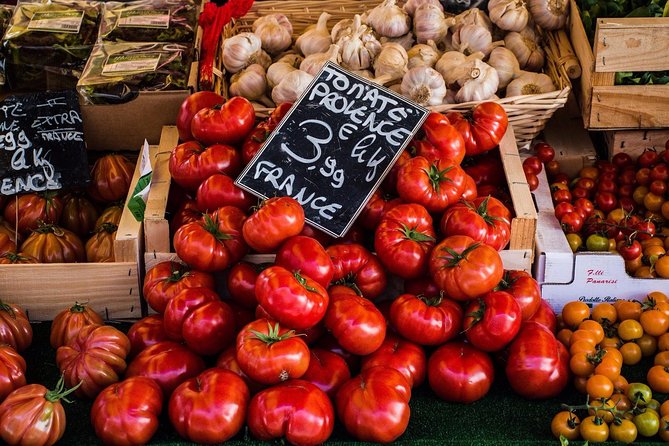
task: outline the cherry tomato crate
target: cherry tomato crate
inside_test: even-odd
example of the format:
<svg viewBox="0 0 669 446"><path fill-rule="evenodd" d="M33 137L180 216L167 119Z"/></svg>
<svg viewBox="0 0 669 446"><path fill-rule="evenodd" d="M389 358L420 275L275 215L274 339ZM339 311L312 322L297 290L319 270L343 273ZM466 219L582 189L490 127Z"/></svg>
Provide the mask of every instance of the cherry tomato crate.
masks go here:
<svg viewBox="0 0 669 446"><path fill-rule="evenodd" d="M626 130L610 131L604 132L604 136L608 150L609 160L618 153L627 153L635 160L645 149L654 149L661 151L665 149L667 141L669 141L669 129L659 129L651 130L646 129L642 130Z"/></svg>
<svg viewBox="0 0 669 446"><path fill-rule="evenodd" d="M614 85L616 72L653 71L669 70L669 53L666 48L669 37L669 18L606 18L597 20L594 46L590 45L576 2L571 0L570 9L569 31L572 44L582 68L579 97L585 127L594 130L656 128L669 127L669 85Z"/></svg>

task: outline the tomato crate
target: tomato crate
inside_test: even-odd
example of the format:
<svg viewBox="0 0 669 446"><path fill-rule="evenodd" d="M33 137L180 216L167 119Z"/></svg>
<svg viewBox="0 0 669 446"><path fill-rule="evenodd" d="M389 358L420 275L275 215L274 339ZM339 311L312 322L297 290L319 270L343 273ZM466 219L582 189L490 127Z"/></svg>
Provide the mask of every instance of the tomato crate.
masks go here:
<svg viewBox="0 0 669 446"><path fill-rule="evenodd" d="M558 220L555 216L550 190L546 175L543 170L539 176L539 186L533 193L538 210L538 225L536 235L536 261L534 267L534 276L540 284L543 298L548 301L556 312L560 312L563 306L569 301L578 300L591 304L614 301L620 299L630 299L643 300L647 294L653 291L669 291L669 279L642 279L629 276L626 271L623 258L616 253L602 252L583 252L573 253Z"/></svg>
<svg viewBox="0 0 669 446"><path fill-rule="evenodd" d="M513 130L510 125L500 144L503 164L515 212L511 227L511 238L509 247L500 252L505 266L509 269L530 271L534 253L534 243L537 218L531 195L523 171ZM168 164L171 150L177 144L178 134L175 126L165 126L162 131L162 135L158 150L152 157L153 175L144 218L145 253L144 260L147 271L157 263L168 260L178 260L178 256L171 250L170 223L166 216L167 205L171 182ZM258 256L251 256L252 261Z"/></svg>
<svg viewBox="0 0 669 446"><path fill-rule="evenodd" d="M589 43L576 1L571 0L569 28L571 42L582 68L579 98L581 104L584 127L594 130L656 128L669 127L669 85L614 85L616 72L653 71L669 70L669 53L666 49L666 43L669 38L669 18L606 18L597 20L596 31L593 47Z"/></svg>
<svg viewBox="0 0 669 446"><path fill-rule="evenodd" d="M604 136L608 150L608 154L609 160L618 153L628 153L634 160L645 150L649 148L661 151L665 149L667 141L669 141L669 129L658 129L654 130L626 130L610 131L604 132Z"/></svg>

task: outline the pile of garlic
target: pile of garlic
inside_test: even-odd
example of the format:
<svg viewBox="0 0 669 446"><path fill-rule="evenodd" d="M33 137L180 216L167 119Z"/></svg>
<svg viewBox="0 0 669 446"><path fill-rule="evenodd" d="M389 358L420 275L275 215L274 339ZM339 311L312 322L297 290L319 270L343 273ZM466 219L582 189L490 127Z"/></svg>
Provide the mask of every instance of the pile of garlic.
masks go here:
<svg viewBox="0 0 669 446"><path fill-rule="evenodd" d="M273 14L259 18L253 23L252 32L241 33L225 40L222 53L224 69L230 74L230 91L266 106L296 100L327 61L331 61L359 75L384 85L426 106L488 100L503 97L551 92L556 89L550 77L541 72L546 58L536 26L557 30L565 24L568 4L567 0L489 0L488 13L474 7L456 16L447 16L439 0L383 0L381 4L361 15L340 21L328 29L329 13L323 12L316 23L310 26L293 42L293 26L284 14Z"/></svg>

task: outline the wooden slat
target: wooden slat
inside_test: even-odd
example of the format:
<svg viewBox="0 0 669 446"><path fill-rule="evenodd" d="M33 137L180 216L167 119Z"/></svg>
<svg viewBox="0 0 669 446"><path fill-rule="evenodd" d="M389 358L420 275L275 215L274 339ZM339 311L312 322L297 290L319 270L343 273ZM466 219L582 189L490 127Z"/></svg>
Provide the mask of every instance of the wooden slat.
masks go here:
<svg viewBox="0 0 669 446"><path fill-rule="evenodd" d="M137 221L130 211L128 211L127 205L132 197L135 188L140 177L140 160L138 159L128 193L126 198L123 212L119 223L118 228L114 242L114 248L115 260L118 262L132 262L136 264L141 261L140 255L143 251L141 246L142 230L142 221Z"/></svg>
<svg viewBox="0 0 669 446"><path fill-rule="evenodd" d="M648 148L653 148L660 150L665 149L665 144L669 139L669 129L659 129L657 130L627 130L609 131L605 133L605 138L607 143L609 159L618 153L627 153L635 160L642 152Z"/></svg>
<svg viewBox="0 0 669 446"><path fill-rule="evenodd" d="M594 43L595 67L595 72L642 71L660 71L669 69L669 18L636 18L610 19L599 19Z"/></svg>
<svg viewBox="0 0 669 446"><path fill-rule="evenodd" d="M581 65L582 73L580 80L580 90L578 98L583 111L582 113L584 124L586 128L590 126L590 107L592 99L592 75L594 71L594 56L583 25L575 0L570 0L570 10L569 31L570 39L575 53Z"/></svg>
<svg viewBox="0 0 669 446"><path fill-rule="evenodd" d="M593 92L590 125L590 129L660 128L669 126L669 85L654 85L634 86L621 85L606 87L593 86Z"/></svg>

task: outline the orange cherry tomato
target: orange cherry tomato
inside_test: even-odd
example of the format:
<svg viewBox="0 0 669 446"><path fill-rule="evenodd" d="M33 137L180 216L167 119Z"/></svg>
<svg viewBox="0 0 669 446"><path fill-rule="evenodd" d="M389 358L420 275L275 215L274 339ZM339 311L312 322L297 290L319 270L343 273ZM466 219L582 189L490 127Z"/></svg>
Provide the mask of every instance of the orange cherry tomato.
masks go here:
<svg viewBox="0 0 669 446"><path fill-rule="evenodd" d="M617 378L613 380L614 386L615 391L616 393L625 394L629 385L629 384L626 378L621 374Z"/></svg>
<svg viewBox="0 0 669 446"><path fill-rule="evenodd" d="M616 307L618 319L619 321L623 321L629 319L639 320L642 310L641 303L637 301L617 300L614 305Z"/></svg>
<svg viewBox="0 0 669 446"><path fill-rule="evenodd" d="M656 354L654 358L654 364L656 365L660 365L665 367L669 367L669 351L665 350L666 351L661 351Z"/></svg>
<svg viewBox="0 0 669 446"><path fill-rule="evenodd" d="M579 352L585 352L589 354L595 353L597 347L589 340L579 340L571 343L569 349L570 355L574 355Z"/></svg>
<svg viewBox="0 0 669 446"><path fill-rule="evenodd" d="M663 255L656 260L654 265L655 271L658 277L663 278L669 278L669 255Z"/></svg>
<svg viewBox="0 0 669 446"><path fill-rule="evenodd" d="M580 438L579 428L580 420L575 414L569 411L561 411L554 416L551 422L551 431L556 438L564 437L570 441L574 441Z"/></svg>
<svg viewBox="0 0 669 446"><path fill-rule="evenodd" d="M586 392L592 399L596 399L600 398L607 399L613 394L614 390L614 385L612 381L607 377L603 375L596 374L589 377L586 383Z"/></svg>
<svg viewBox="0 0 669 446"><path fill-rule="evenodd" d="M620 347L620 351L623 356L623 363L626 365L635 365L639 363L642 357L642 353L640 347L636 343L632 342L626 342Z"/></svg>
<svg viewBox="0 0 669 446"><path fill-rule="evenodd" d="M646 333L642 337L633 341L641 348L642 357L648 357L652 356L656 353L657 349L657 339L654 337Z"/></svg>
<svg viewBox="0 0 669 446"><path fill-rule="evenodd" d="M604 357L601 361L594 369L594 373L598 375L602 375L607 377L612 381L620 375L621 371L621 364L617 362L616 358L610 357Z"/></svg>
<svg viewBox="0 0 669 446"><path fill-rule="evenodd" d="M649 369L647 375L647 382L648 384L654 392L663 393L669 393L669 367L665 367L660 365L655 365Z"/></svg>
<svg viewBox="0 0 669 446"><path fill-rule="evenodd" d="M629 341L637 339L643 336L644 332L643 328L640 322L634 319L627 319L620 322L617 331L619 336L621 340L625 341Z"/></svg>
<svg viewBox="0 0 669 446"><path fill-rule="evenodd" d="M617 319L617 313L616 309L613 304L607 303L601 303L593 307L591 316L593 320L601 324L607 321L611 323L615 323Z"/></svg>
<svg viewBox="0 0 669 446"><path fill-rule="evenodd" d="M570 344L573 344L579 341L583 340L587 341L591 343L594 348L599 342L597 339L597 335L593 332L589 330L582 329L578 329L573 332L570 338Z"/></svg>
<svg viewBox="0 0 669 446"><path fill-rule="evenodd" d="M570 364L570 369L575 376L585 377L589 377L595 370L595 365L590 359L591 355L586 352L579 352L571 356L569 364Z"/></svg>
<svg viewBox="0 0 669 446"><path fill-rule="evenodd" d="M603 341L600 343L600 347L604 349L618 349L618 348L622 343L620 339L616 336L612 337L605 337Z"/></svg>
<svg viewBox="0 0 669 446"><path fill-rule="evenodd" d="M562 318L564 322L567 327L576 327L584 320L590 318L590 307L586 303L578 301L571 301L564 306L562 312Z"/></svg>
<svg viewBox="0 0 669 446"><path fill-rule="evenodd" d="M657 347L660 352L669 350L669 333L664 333L658 337L658 343Z"/></svg>
<svg viewBox="0 0 669 446"><path fill-rule="evenodd" d="M601 324L595 320L587 319L580 323L578 327L579 330L584 329L589 331L596 335L595 340L597 344L601 343L605 336L604 330Z"/></svg>
<svg viewBox="0 0 669 446"><path fill-rule="evenodd" d="M570 346L570 339L573 332L572 330L567 328L563 328L558 331L556 335L556 338L560 341L566 346Z"/></svg>

